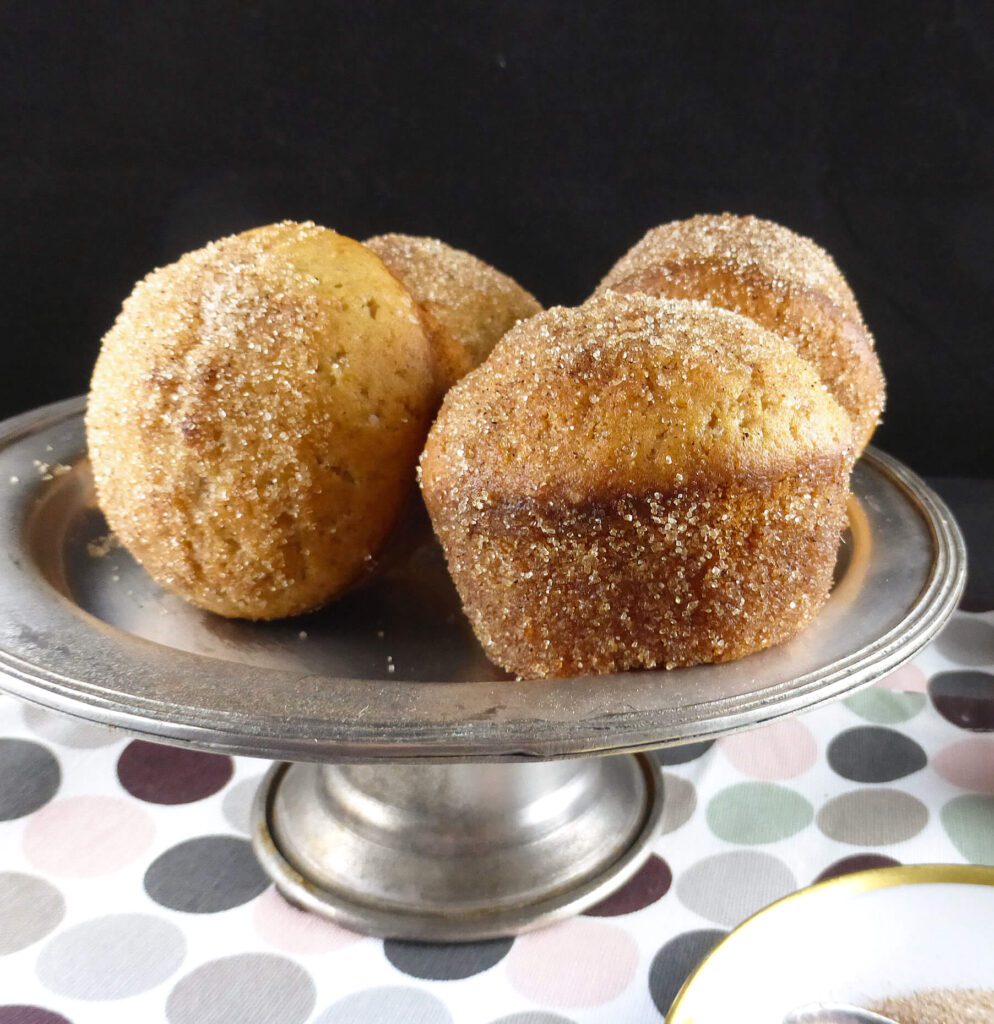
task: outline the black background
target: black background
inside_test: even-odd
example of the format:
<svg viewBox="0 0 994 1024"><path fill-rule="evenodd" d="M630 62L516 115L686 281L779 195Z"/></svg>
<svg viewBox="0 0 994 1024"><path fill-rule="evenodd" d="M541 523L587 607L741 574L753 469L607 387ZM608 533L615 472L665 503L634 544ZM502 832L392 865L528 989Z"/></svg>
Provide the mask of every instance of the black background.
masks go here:
<svg viewBox="0 0 994 1024"><path fill-rule="evenodd" d="M136 277L213 237L280 218L313 219L360 238L386 229L431 234L477 253L515 276L548 304L580 301L620 253L653 224L703 211L756 212L812 236L832 251L849 277L878 341L891 396L877 443L930 475L994 475L994 358L994 36L990 3L875 2L680 4L489 3L101 3L66 0L3 5L0 181L0 301L4 353L0 413L7 414L84 390L99 341Z"/></svg>

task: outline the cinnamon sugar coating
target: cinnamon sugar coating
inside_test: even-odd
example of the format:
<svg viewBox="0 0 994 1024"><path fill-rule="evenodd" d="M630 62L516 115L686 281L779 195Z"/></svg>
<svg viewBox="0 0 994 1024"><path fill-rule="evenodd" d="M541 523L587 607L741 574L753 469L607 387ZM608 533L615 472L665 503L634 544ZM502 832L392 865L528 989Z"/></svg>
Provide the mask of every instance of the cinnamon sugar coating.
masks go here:
<svg viewBox="0 0 994 1024"><path fill-rule="evenodd" d="M137 285L105 339L93 376L85 426L99 502L115 534L159 583L200 606L226 616L265 619L305 612L323 603L357 580L379 552L411 489L415 466L436 402L431 346L414 302L374 253L355 241L315 225L286 222L222 239L152 273Z"/></svg>
<svg viewBox="0 0 994 1024"><path fill-rule="evenodd" d="M707 304L609 292L576 309L552 308L511 329L484 364L449 391L421 459L422 491L468 617L493 661L522 676L559 676L729 660L785 640L807 625L827 597L842 529L854 451L851 421L790 344L748 319Z"/></svg>
<svg viewBox="0 0 994 1024"><path fill-rule="evenodd" d="M598 294L608 289L673 298L700 299L744 315L788 339L812 366L854 423L859 451L868 443L882 412L885 394L884 381L872 337L864 322L853 294L831 256L812 241L775 223L750 216L700 215L652 229L615 264L598 287Z"/></svg>
<svg viewBox="0 0 994 1024"><path fill-rule="evenodd" d="M535 314L542 308L535 298L512 279L471 254L433 238L386 233L367 240L365 244L373 250L410 292L422 310L437 356L440 397L453 384L485 359L501 336L519 321Z"/></svg>
<svg viewBox="0 0 994 1024"><path fill-rule="evenodd" d="M930 989L903 996L890 997L873 1007L874 1011L894 1020L896 1024L994 1024L994 989Z"/></svg>

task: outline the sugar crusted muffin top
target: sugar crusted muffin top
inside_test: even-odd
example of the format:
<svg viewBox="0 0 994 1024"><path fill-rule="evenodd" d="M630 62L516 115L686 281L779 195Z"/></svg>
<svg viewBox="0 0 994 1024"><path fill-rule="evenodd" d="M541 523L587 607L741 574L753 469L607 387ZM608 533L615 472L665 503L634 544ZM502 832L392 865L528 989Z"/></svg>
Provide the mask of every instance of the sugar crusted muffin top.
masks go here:
<svg viewBox="0 0 994 1024"><path fill-rule="evenodd" d="M543 308L536 299L512 278L470 253L433 238L393 233L372 237L365 242L381 259L410 292L424 313L435 345L443 391L485 359L501 336L518 321L531 316Z"/></svg>
<svg viewBox="0 0 994 1024"><path fill-rule="evenodd" d="M627 279L651 271L674 260L681 262L711 262L741 273L756 271L772 285L786 290L799 289L822 292L847 313L859 317L858 307L852 292L829 253L812 240L774 222L752 216L725 213L699 215L653 228L614 265L597 288L602 291Z"/></svg>
<svg viewBox="0 0 994 1024"><path fill-rule="evenodd" d="M606 293L575 309L555 307L519 325L504 336L486 363L448 393L420 463L424 483L462 503L555 497L576 504L630 493L664 492L720 485L734 479L773 477L800 460L816 461L850 451L853 444L851 421L808 365L786 341L746 318L698 301L658 299L638 294Z"/></svg>

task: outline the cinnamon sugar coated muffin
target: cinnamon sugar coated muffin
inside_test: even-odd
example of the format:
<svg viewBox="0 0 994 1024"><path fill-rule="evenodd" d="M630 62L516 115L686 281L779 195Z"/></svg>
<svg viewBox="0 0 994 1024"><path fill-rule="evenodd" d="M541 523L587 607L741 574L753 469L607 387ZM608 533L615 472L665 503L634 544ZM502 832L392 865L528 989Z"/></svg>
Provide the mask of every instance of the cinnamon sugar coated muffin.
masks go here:
<svg viewBox="0 0 994 1024"><path fill-rule="evenodd" d="M609 271L597 291L641 292L654 296L703 300L747 316L789 340L810 364L853 421L859 451L867 444L879 420L884 404L884 380L871 335L864 322L852 292L830 255L812 241L772 222L752 216L700 215L652 229Z"/></svg>
<svg viewBox="0 0 994 1024"><path fill-rule="evenodd" d="M366 243L408 289L422 310L436 352L440 396L453 384L485 359L501 336L517 322L535 314L542 308L535 298L512 279L471 254L432 238L395 234L386 234L369 239Z"/></svg>
<svg viewBox="0 0 994 1024"><path fill-rule="evenodd" d="M607 292L576 309L553 308L511 329L480 368L449 391L421 459L422 490L451 572L477 636L494 662L521 676L559 676L729 660L786 640L809 623L828 595L842 529L854 451L850 419L788 342L744 317L703 303Z"/></svg>
<svg viewBox="0 0 994 1024"><path fill-rule="evenodd" d="M415 303L374 253L356 241L315 225L286 222L220 240L152 273L136 286L104 341L92 380L86 427L99 503L116 535L159 583L201 607L228 616L265 620L311 610L346 588L364 572L383 544L412 488L416 461L436 404L431 347Z"/></svg>

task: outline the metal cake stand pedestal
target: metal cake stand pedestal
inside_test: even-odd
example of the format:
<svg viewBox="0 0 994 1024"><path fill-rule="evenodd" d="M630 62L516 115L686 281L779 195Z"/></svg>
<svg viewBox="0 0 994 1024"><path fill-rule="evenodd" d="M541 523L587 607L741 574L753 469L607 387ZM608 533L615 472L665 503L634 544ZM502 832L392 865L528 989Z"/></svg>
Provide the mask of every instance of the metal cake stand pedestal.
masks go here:
<svg viewBox="0 0 994 1024"><path fill-rule="evenodd" d="M271 624L235 622L203 613L159 589L124 551L99 543L107 528L96 506L85 448L81 400L70 400L19 417L0 426L0 685L26 700L155 741L277 760L261 787L255 806L253 844L264 866L289 900L361 931L386 936L461 941L526 931L590 906L632 875L648 855L659 828L664 796L659 766L642 750L714 738L815 707L871 683L912 657L938 632L958 602L965 578L964 542L947 508L921 480L893 459L869 449L855 469L849 521L831 598L813 625L792 642L729 664L563 680L518 681L488 663L464 619L437 546L429 540L383 575L317 614Z"/></svg>

